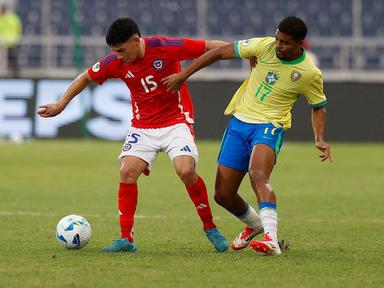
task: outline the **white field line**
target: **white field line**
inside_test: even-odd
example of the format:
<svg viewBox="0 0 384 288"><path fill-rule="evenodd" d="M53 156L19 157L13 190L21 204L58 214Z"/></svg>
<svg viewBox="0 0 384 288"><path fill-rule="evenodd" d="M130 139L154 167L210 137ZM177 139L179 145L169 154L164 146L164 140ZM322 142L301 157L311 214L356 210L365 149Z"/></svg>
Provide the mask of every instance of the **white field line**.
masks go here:
<svg viewBox="0 0 384 288"><path fill-rule="evenodd" d="M65 215L57 213L53 213L24 211L0 211L0 217L5 216L16 216L37 217L64 217ZM186 219L190 218L193 219L197 217L194 215L189 216L171 215L144 215L136 214L135 217L137 219L163 219L174 218L176 217ZM106 215L96 214L81 214L79 213L81 216L85 215L85 217L94 218L109 217L114 216L118 217L118 215L104 214ZM215 217L215 219L222 219L219 217ZM70 215L71 213L68 213L67 215ZM77 214L77 213L73 213L71 214Z"/></svg>
<svg viewBox="0 0 384 288"><path fill-rule="evenodd" d="M70 213L65 215L57 213L36 212L28 211L0 211L0 217L13 216L38 217L63 217L72 213ZM146 215L136 214L134 219L167 219L171 218L192 219L198 219L196 215L190 214L192 215ZM336 223L350 223L352 222L376 224L384 224L384 219L379 218L365 219L354 219L338 219ZM300 221L308 223L327 223L331 222L335 223L335 219L330 220L326 219L317 218L300 219ZM80 215L91 218L119 217L118 215L106 214L103 215L99 214L83 214L79 213ZM214 217L215 220L221 220L234 219L234 216L228 214L228 216L220 217ZM297 219L285 219L285 221L297 221ZM75 212L71 214L76 214Z"/></svg>

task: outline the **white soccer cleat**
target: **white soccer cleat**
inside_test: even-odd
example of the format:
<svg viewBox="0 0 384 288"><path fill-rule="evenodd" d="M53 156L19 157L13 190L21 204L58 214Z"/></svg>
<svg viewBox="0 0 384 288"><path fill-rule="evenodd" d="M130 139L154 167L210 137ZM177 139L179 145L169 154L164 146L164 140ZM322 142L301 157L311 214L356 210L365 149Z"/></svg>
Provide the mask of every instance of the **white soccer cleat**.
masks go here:
<svg viewBox="0 0 384 288"><path fill-rule="evenodd" d="M260 229L256 231L251 228L247 225L246 225L244 229L233 241L231 246L233 250L237 251L247 247L253 238L257 235L263 232L263 228L261 226Z"/></svg>
<svg viewBox="0 0 384 288"><path fill-rule="evenodd" d="M277 241L273 241L271 237L266 233L261 241L255 240L251 241L250 245L252 249L259 253L266 255L276 255L276 256L281 254L281 250L278 242Z"/></svg>

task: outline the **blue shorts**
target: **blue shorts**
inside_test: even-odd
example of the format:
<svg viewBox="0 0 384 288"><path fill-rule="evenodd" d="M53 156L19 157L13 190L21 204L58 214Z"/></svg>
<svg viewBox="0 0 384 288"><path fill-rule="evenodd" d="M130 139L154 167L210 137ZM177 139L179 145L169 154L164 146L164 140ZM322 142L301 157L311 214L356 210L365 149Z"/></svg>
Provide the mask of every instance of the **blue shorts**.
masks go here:
<svg viewBox="0 0 384 288"><path fill-rule="evenodd" d="M241 171L248 172L249 162L253 147L257 144L265 144L272 148L275 152L276 158L282 146L285 133L285 129L276 127L270 123L253 124L244 122L234 117L232 117L228 125L224 134L219 155L217 161L220 164Z"/></svg>

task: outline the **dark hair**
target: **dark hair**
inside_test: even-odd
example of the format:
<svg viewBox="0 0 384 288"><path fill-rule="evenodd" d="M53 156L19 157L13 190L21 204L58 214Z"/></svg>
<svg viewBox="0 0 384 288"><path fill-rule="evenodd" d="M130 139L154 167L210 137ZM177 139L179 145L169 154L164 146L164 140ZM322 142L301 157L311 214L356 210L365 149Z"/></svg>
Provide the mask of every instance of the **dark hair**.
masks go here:
<svg viewBox="0 0 384 288"><path fill-rule="evenodd" d="M289 35L295 40L304 40L307 34L307 27L304 21L301 19L297 17L293 16L289 16L284 19L279 23L278 28L279 31L284 34Z"/></svg>
<svg viewBox="0 0 384 288"><path fill-rule="evenodd" d="M135 34L138 34L139 38L141 35L138 26L135 21L129 18L120 18L116 20L110 25L110 26L106 35L106 43L110 46L121 44L125 42Z"/></svg>

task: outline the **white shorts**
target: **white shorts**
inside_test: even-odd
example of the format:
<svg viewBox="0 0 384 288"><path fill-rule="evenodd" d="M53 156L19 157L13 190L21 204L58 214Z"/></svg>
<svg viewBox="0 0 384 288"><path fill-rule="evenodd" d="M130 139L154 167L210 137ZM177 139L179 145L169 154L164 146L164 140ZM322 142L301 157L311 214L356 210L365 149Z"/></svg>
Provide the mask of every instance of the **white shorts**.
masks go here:
<svg viewBox="0 0 384 288"><path fill-rule="evenodd" d="M143 160L148 163L148 169L150 170L159 152L163 151L169 156L172 161L176 156L185 155L193 157L196 165L198 161L198 151L193 136L189 127L186 124L182 123L162 128L137 128L131 127L129 131L124 144L122 147L122 151L117 159L121 160L125 156L135 156Z"/></svg>

